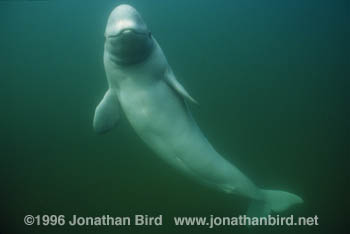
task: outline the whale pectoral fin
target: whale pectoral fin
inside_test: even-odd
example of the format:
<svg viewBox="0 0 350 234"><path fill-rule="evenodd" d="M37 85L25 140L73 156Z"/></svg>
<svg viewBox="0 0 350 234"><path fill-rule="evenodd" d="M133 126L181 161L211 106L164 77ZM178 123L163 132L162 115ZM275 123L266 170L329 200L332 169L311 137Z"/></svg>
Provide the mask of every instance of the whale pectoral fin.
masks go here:
<svg viewBox="0 0 350 234"><path fill-rule="evenodd" d="M175 76L170 70L166 75L166 81L169 85L172 88L182 97L186 100L187 100L195 104L199 104L198 103L194 98L193 99L190 95L185 89L178 81Z"/></svg>
<svg viewBox="0 0 350 234"><path fill-rule="evenodd" d="M93 127L96 132L100 134L101 134L105 133L109 131L116 125L120 118L120 111L121 111L119 102L117 96L110 90L108 90L104 96L102 100L96 108L95 111L93 123Z"/></svg>

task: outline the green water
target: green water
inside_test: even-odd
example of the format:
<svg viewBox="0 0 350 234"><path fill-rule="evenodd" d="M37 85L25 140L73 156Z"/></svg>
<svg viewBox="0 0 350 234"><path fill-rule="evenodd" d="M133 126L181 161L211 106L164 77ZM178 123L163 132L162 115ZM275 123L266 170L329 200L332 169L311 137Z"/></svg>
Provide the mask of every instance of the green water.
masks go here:
<svg viewBox="0 0 350 234"><path fill-rule="evenodd" d="M259 0L211 1L164 1L44 1L0 1L0 95L1 113L0 117L1 135L0 172L0 234L41 233L280 233L342 233L348 213L348 199L349 157L347 137L349 74L349 1L263 1ZM162 48L178 78L200 105L191 107L194 116L204 133L217 150L238 167L260 187L288 190L301 196L306 202L280 215L311 216L318 215L320 225L309 227L260 227L252 229L245 227L175 227L172 221L173 216L233 216L245 213L249 202L243 198L230 196L196 184L157 158L135 134L125 119L110 133L99 137L93 132L92 121L94 110L107 88L102 59L105 25L110 11L119 3L130 3L141 13ZM39 215L46 214L92 216L132 216L136 214L163 215L164 225L160 227L65 227L24 226L23 219L26 214Z"/></svg>

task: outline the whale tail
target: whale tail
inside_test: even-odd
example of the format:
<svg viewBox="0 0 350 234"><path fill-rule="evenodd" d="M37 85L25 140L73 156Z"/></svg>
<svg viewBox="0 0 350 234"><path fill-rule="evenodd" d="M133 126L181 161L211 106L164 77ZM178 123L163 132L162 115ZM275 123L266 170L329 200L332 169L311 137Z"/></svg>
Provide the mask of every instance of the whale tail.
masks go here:
<svg viewBox="0 0 350 234"><path fill-rule="evenodd" d="M296 204L304 203L303 202L303 200L298 196L294 194L288 192L276 190L261 190L263 194L264 198L263 200L253 200L248 209L247 214L248 216L253 217L262 217L266 216L271 213L271 211L277 212L281 212L286 210L292 206Z"/></svg>

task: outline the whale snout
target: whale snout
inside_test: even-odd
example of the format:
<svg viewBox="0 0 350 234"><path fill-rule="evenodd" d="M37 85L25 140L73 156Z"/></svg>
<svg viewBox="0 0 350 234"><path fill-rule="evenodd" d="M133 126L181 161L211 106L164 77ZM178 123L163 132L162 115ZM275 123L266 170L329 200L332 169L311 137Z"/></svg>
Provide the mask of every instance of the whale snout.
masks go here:
<svg viewBox="0 0 350 234"><path fill-rule="evenodd" d="M117 7L112 11L109 17L106 28L105 35L106 38L105 47L108 53L114 62L125 65L126 64L134 64L142 61L151 53L153 46L153 40L150 32L148 29L146 24L139 13L132 7L124 4Z"/></svg>
<svg viewBox="0 0 350 234"><path fill-rule="evenodd" d="M142 34L142 33L147 34L149 30L148 30L147 26L143 20L141 16L132 6L123 4L115 8L111 13L109 17L106 29L105 34L106 37L110 37L117 36L122 34L126 31L130 30L137 33Z"/></svg>

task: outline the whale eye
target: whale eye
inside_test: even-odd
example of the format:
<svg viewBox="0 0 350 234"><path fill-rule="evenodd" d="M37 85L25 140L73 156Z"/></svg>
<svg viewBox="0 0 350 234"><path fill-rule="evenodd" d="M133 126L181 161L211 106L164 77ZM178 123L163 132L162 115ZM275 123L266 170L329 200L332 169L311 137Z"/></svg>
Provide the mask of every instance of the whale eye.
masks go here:
<svg viewBox="0 0 350 234"><path fill-rule="evenodd" d="M149 30L148 36L151 37L151 35L152 35L150 31Z"/></svg>

